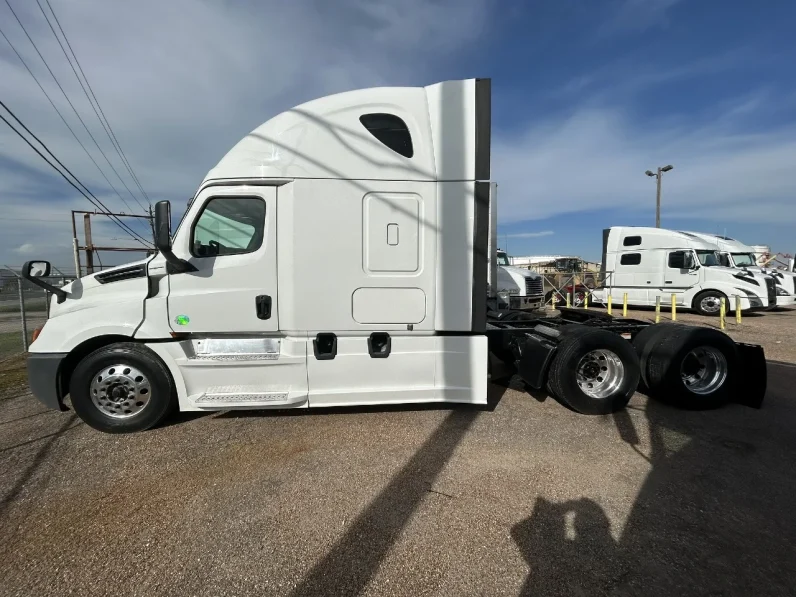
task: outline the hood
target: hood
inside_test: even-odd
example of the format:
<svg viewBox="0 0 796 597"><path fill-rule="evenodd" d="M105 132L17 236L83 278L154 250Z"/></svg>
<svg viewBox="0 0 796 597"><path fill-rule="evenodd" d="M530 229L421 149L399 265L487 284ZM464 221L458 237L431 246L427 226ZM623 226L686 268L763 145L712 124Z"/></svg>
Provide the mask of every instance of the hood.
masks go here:
<svg viewBox="0 0 796 597"><path fill-rule="evenodd" d="M499 270L500 269L506 270L512 277L520 276L524 278L537 279L541 278L541 275L535 272L522 268L514 266L499 266Z"/></svg>
<svg viewBox="0 0 796 597"><path fill-rule="evenodd" d="M521 287L518 283L519 277L512 276L508 270L513 268L508 268L504 266L499 266L497 269L497 286L494 292L495 295L502 292L507 292L510 294L520 294Z"/></svg>
<svg viewBox="0 0 796 597"><path fill-rule="evenodd" d="M120 301L139 300L143 303L148 293L147 264L153 257L148 257L142 260L115 267L80 278L64 286L63 290L68 293L66 299L60 304L53 298L51 303L50 318L64 314L90 308L100 304L105 304L109 301Z"/></svg>

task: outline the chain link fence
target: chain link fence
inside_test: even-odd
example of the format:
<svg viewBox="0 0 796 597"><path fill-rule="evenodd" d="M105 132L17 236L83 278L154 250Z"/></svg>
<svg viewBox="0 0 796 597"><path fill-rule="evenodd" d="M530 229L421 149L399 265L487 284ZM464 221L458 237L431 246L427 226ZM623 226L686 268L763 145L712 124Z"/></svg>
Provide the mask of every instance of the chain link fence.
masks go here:
<svg viewBox="0 0 796 597"><path fill-rule="evenodd" d="M34 329L43 325L47 321L50 293L17 276L12 272L4 270L4 275L0 279L0 362L26 352L31 341ZM46 279L52 285L61 286L74 279L64 276L53 276Z"/></svg>

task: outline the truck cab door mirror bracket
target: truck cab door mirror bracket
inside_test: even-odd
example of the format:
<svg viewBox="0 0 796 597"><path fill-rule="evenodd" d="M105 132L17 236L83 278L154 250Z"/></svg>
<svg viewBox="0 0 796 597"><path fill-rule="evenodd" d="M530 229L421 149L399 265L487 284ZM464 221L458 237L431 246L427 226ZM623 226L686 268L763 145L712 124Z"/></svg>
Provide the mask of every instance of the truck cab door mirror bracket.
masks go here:
<svg viewBox="0 0 796 597"><path fill-rule="evenodd" d="M158 201L155 206L155 246L167 261L167 274L194 272L198 270L193 264L178 257L172 252L171 237L171 232L170 228L171 224L170 205L169 201Z"/></svg>

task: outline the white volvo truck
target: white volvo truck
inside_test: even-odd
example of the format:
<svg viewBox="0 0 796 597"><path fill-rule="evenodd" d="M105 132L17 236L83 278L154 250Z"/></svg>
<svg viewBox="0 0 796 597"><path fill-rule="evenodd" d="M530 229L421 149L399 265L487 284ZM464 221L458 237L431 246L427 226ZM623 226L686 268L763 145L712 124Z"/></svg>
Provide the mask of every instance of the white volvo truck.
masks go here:
<svg viewBox="0 0 796 597"><path fill-rule="evenodd" d="M742 311L776 307L776 289L772 278L759 272L720 266L715 245L688 234L671 230L643 227L613 227L604 231L603 240L602 278L606 281L605 286L594 292L595 301L606 302L609 294L614 302L621 301L626 293L629 305L653 306L659 296L663 304L669 304L671 295L675 295L677 305L707 315L718 315L722 297L728 310L734 310L738 297Z"/></svg>
<svg viewBox="0 0 796 597"><path fill-rule="evenodd" d="M708 407L743 395L758 405L765 387L765 362L761 347L738 344L713 329L658 325L566 310L561 317L545 317L514 310L488 310L487 269L497 267L490 246L490 81L470 79L416 88L373 88L327 96L281 113L247 135L207 174L173 235L168 201L155 205L157 256L81 278L60 289L43 281L51 266L42 260L25 264L22 275L53 293L49 320L37 332L27 360L31 392L47 406L65 411L69 405L88 425L106 432L128 432L152 428L175 408L185 411L291 408L438 402L486 405L489 350L509 353L520 374L531 387L543 388L581 413L608 413L624 407L642 378L649 393Z"/></svg>
<svg viewBox="0 0 796 597"><path fill-rule="evenodd" d="M772 277L776 285L776 305L782 307L796 305L796 273L758 266L757 257L754 248L734 239L724 236L688 231L682 233L694 236L714 246L719 256L719 261L722 266L759 272L763 273Z"/></svg>

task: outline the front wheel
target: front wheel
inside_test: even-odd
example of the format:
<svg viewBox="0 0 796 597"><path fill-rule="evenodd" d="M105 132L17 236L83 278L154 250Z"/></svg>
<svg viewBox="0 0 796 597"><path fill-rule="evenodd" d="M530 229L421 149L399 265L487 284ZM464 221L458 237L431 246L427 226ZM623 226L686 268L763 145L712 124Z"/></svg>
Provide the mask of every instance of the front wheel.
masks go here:
<svg viewBox="0 0 796 597"><path fill-rule="evenodd" d="M623 409L627 404L637 388L640 376L639 360L631 344L616 334L600 329L574 326L565 333L551 364L548 374L548 391L575 411L585 414L607 414Z"/></svg>
<svg viewBox="0 0 796 597"><path fill-rule="evenodd" d="M91 427L109 433L122 433L139 431L151 428L163 420L176 407L176 394L171 376L166 367L158 357L143 345L132 343L116 343L98 349L80 361L71 377L70 392L72 406L79 417Z"/></svg>
<svg viewBox="0 0 796 597"><path fill-rule="evenodd" d="M694 299L692 306L696 311L702 315L713 316L717 316L720 314L721 300L725 299L725 308L729 308L726 297L723 293L717 291L709 290L698 294Z"/></svg>

